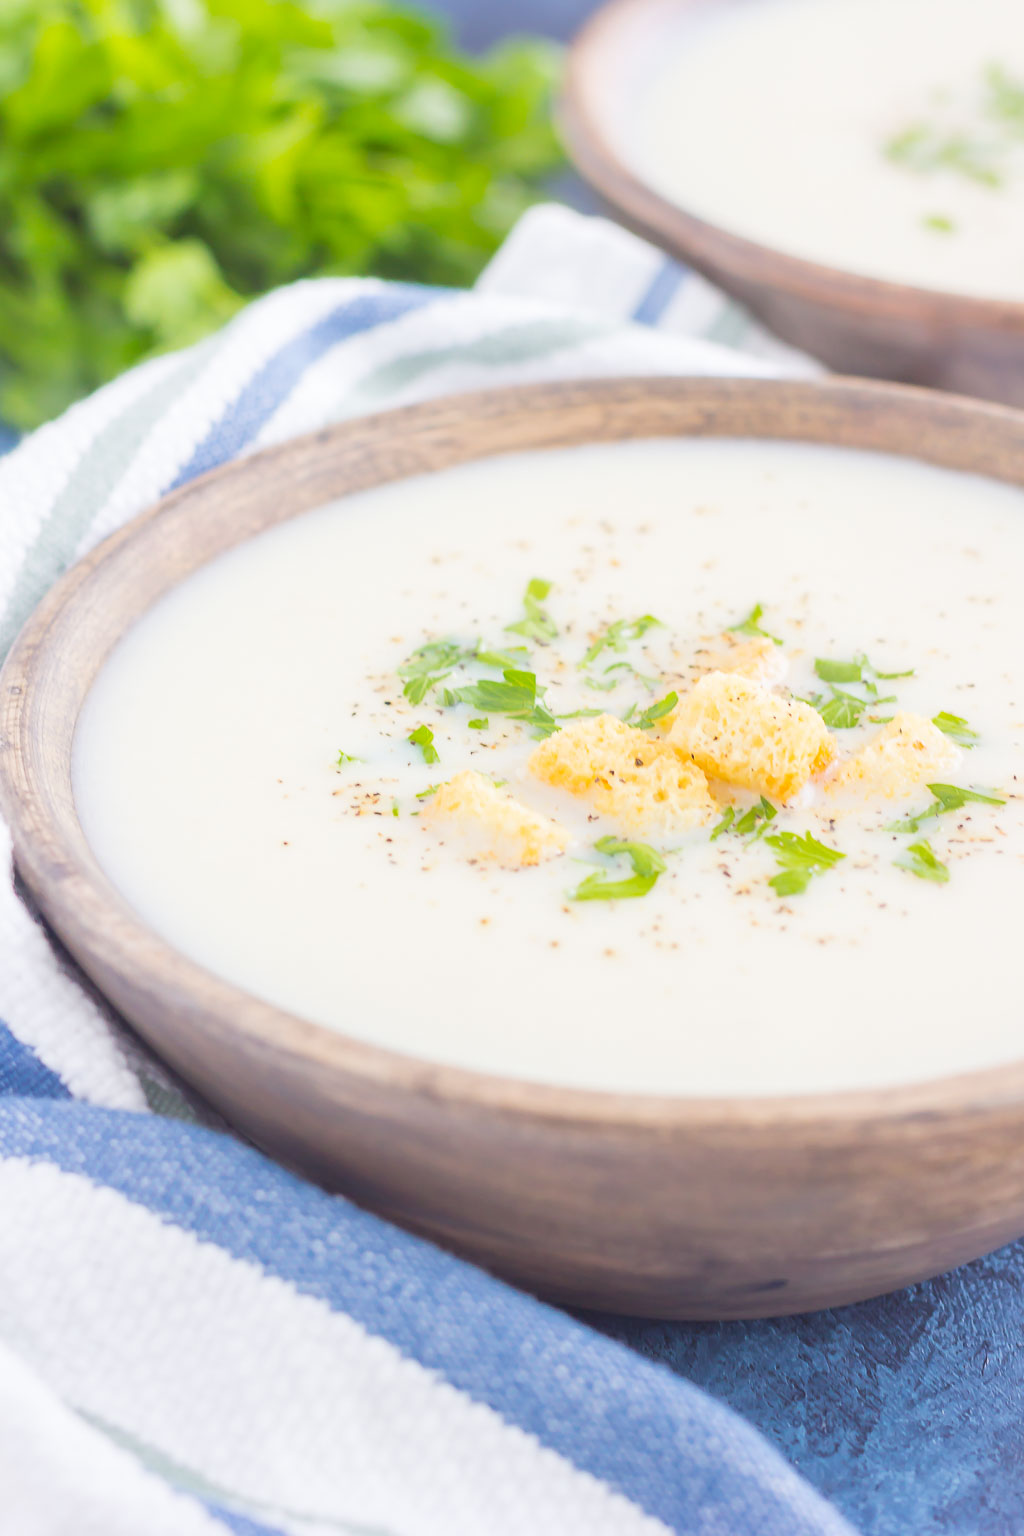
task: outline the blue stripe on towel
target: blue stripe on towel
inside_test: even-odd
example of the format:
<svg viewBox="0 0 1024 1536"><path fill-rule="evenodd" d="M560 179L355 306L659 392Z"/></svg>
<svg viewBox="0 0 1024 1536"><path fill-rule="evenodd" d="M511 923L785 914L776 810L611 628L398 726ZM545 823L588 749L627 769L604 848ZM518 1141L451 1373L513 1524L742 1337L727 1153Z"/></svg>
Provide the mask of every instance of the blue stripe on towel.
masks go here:
<svg viewBox="0 0 1024 1536"><path fill-rule="evenodd" d="M635 322L654 326L660 320L688 274L688 270L672 259L666 258L661 264L633 313L632 318Z"/></svg>
<svg viewBox="0 0 1024 1536"><path fill-rule="evenodd" d="M396 320L446 294L447 290L410 285L395 284L344 302L287 343L256 372L199 445L184 468L180 470L168 489L172 490L241 453L296 386L307 369L337 343Z"/></svg>
<svg viewBox="0 0 1024 1536"><path fill-rule="evenodd" d="M349 1316L464 1392L685 1536L707 1531L706 1512L729 1510L731 1530L753 1536L785 1530L787 1536L842 1536L850 1527L739 1417L659 1365L640 1365L631 1351L423 1242L306 1183L226 1136L176 1123L73 1103L45 1106L22 1100L0 1105L0 1154L40 1159L118 1190L129 1199Z"/></svg>
<svg viewBox="0 0 1024 1536"><path fill-rule="evenodd" d="M286 1536L279 1526L270 1527L247 1516L228 1509L218 1504L202 1501L204 1507L210 1515L219 1521L234 1536Z"/></svg>
<svg viewBox="0 0 1024 1536"><path fill-rule="evenodd" d="M20 1095L32 1098L71 1099L70 1092L60 1077L42 1062L36 1054L0 1022L0 1095Z"/></svg>

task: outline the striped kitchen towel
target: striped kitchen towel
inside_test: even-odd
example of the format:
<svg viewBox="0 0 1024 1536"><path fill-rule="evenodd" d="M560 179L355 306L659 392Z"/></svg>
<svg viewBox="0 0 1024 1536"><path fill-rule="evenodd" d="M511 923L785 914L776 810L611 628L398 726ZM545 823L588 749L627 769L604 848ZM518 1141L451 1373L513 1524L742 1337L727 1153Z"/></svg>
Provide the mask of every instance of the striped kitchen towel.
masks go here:
<svg viewBox="0 0 1024 1536"><path fill-rule="evenodd" d="M24 891L0 881L0 1531L16 1536L266 1536L601 1536L605 1535L838 1536L852 1527L769 1443L794 1425L818 1423L812 1386L823 1343L800 1359L799 1331L770 1335L720 1335L734 1385L759 1383L764 1436L737 1414L646 1354L681 1352L714 1330L649 1330L625 1344L532 1299L289 1174L231 1136L129 1036L34 917ZM530 213L471 294L340 278L299 283L256 302L211 339L140 366L37 432L0 462L0 649L5 649L43 591L73 560L167 489L229 459L338 418L436 394L544 378L622 373L717 374L813 373L815 366L774 342L720 294L615 227L550 207ZM810 1430L787 1446L826 1487L829 1460L808 1450ZM773 1379L788 1399L766 1414ZM900 1518L877 1532L925 1530Z"/></svg>

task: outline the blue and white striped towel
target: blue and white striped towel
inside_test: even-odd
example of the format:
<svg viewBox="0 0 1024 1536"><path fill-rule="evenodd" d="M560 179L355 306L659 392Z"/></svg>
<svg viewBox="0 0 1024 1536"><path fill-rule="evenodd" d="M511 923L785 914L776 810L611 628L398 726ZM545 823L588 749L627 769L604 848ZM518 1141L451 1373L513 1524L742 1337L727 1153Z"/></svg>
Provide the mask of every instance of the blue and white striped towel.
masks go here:
<svg viewBox="0 0 1024 1536"><path fill-rule="evenodd" d="M0 1511L0 1530L13 1536L199 1536L288 1532L301 1536L659 1536L839 1536L852 1528L746 1421L663 1366L296 1178L222 1132L82 985L10 882L0 881ZM614 227L551 208L531 213L470 295L349 279L306 282L267 296L198 347L142 365L35 434L0 464L0 649L51 581L79 555L166 489L235 456L343 416L444 392L540 378L605 374L814 372L701 282ZM827 1341L794 1323L717 1336L728 1380L751 1394L751 1407L827 1487L829 1456L814 1457L811 1425L836 1414L837 1375L825 1418L812 1405ZM705 1353L715 1330L661 1328L636 1334L641 1349ZM774 1371L781 1396L776 1423L764 1409ZM892 1533L918 1530L903 1498ZM833 1464L841 1462L846 1425L834 1429ZM855 1331L841 1373L865 1342Z"/></svg>

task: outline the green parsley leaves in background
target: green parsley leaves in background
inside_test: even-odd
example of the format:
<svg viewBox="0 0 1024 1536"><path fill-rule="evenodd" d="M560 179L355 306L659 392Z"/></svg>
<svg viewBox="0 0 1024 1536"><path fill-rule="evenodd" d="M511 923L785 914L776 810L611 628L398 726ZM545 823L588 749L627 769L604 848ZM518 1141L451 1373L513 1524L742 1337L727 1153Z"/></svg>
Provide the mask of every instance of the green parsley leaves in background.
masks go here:
<svg viewBox="0 0 1024 1536"><path fill-rule="evenodd" d="M481 60L459 57L434 20L380 0L9 0L0 6L0 419L28 429L142 358L196 341L265 290L310 275L365 274L443 284L470 282L561 159L549 116L557 54L543 41L510 41Z"/></svg>

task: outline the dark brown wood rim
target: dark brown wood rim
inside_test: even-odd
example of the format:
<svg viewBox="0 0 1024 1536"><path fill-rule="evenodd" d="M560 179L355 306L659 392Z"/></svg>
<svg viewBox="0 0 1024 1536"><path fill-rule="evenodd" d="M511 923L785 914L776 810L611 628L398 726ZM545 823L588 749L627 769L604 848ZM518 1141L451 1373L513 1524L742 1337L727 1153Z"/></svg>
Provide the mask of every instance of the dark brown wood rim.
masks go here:
<svg viewBox="0 0 1024 1536"><path fill-rule="evenodd" d="M419 431L442 443L452 424L526 414L541 444L562 407L596 405L611 422L617 408L643 399L668 410L699 407L713 424L716 409L754 409L771 396L783 401L797 424L774 435L795 441L815 434L800 430L801 409L810 417L825 402L857 419L927 426L942 444L951 434L976 445L979 462L991 453L998 477L1024 486L1024 411L909 387L840 378L820 383L756 380L654 378L527 385L447 398L342 423L213 470L173 493L108 538L57 582L23 628L0 675L0 806L13 832L16 856L32 889L56 868L59 874L44 905L55 926L75 952L98 956L108 966L131 975L143 953L147 966L137 985L145 995L175 994L204 1028L229 1041L243 1035L259 1050L435 1098L550 1123L671 1131L715 1125L738 1130L860 1123L866 1128L896 1119L927 1120L953 1111L969 1116L1024 1104L1024 1059L988 1070L884 1089L762 1098L685 1098L589 1091L549 1086L430 1063L364 1043L275 1008L218 979L152 934L99 870L75 817L73 836L64 835L71 798L70 755L60 783L44 784L29 768L34 732L54 724L39 715L34 680L45 667L61 664L52 634L57 620L90 602L90 586L121 548L214 487L230 485L237 491L256 486L268 470L314 451L327 457L368 441L399 445ZM393 479L411 473L400 466Z"/></svg>
<svg viewBox="0 0 1024 1536"><path fill-rule="evenodd" d="M728 269L735 276L853 314L890 315L919 323L1024 333L1024 303L976 297L875 279L793 256L735 234L699 218L663 196L645 182L620 157L592 101L591 80L595 63L614 49L622 29L638 25L645 12L664 8L664 0L610 0L581 27L568 52L559 113L561 130L572 158L583 176L615 207L623 210L636 225L659 241L665 238L689 251L698 265L703 261ZM678 0L679 9L695 0Z"/></svg>

